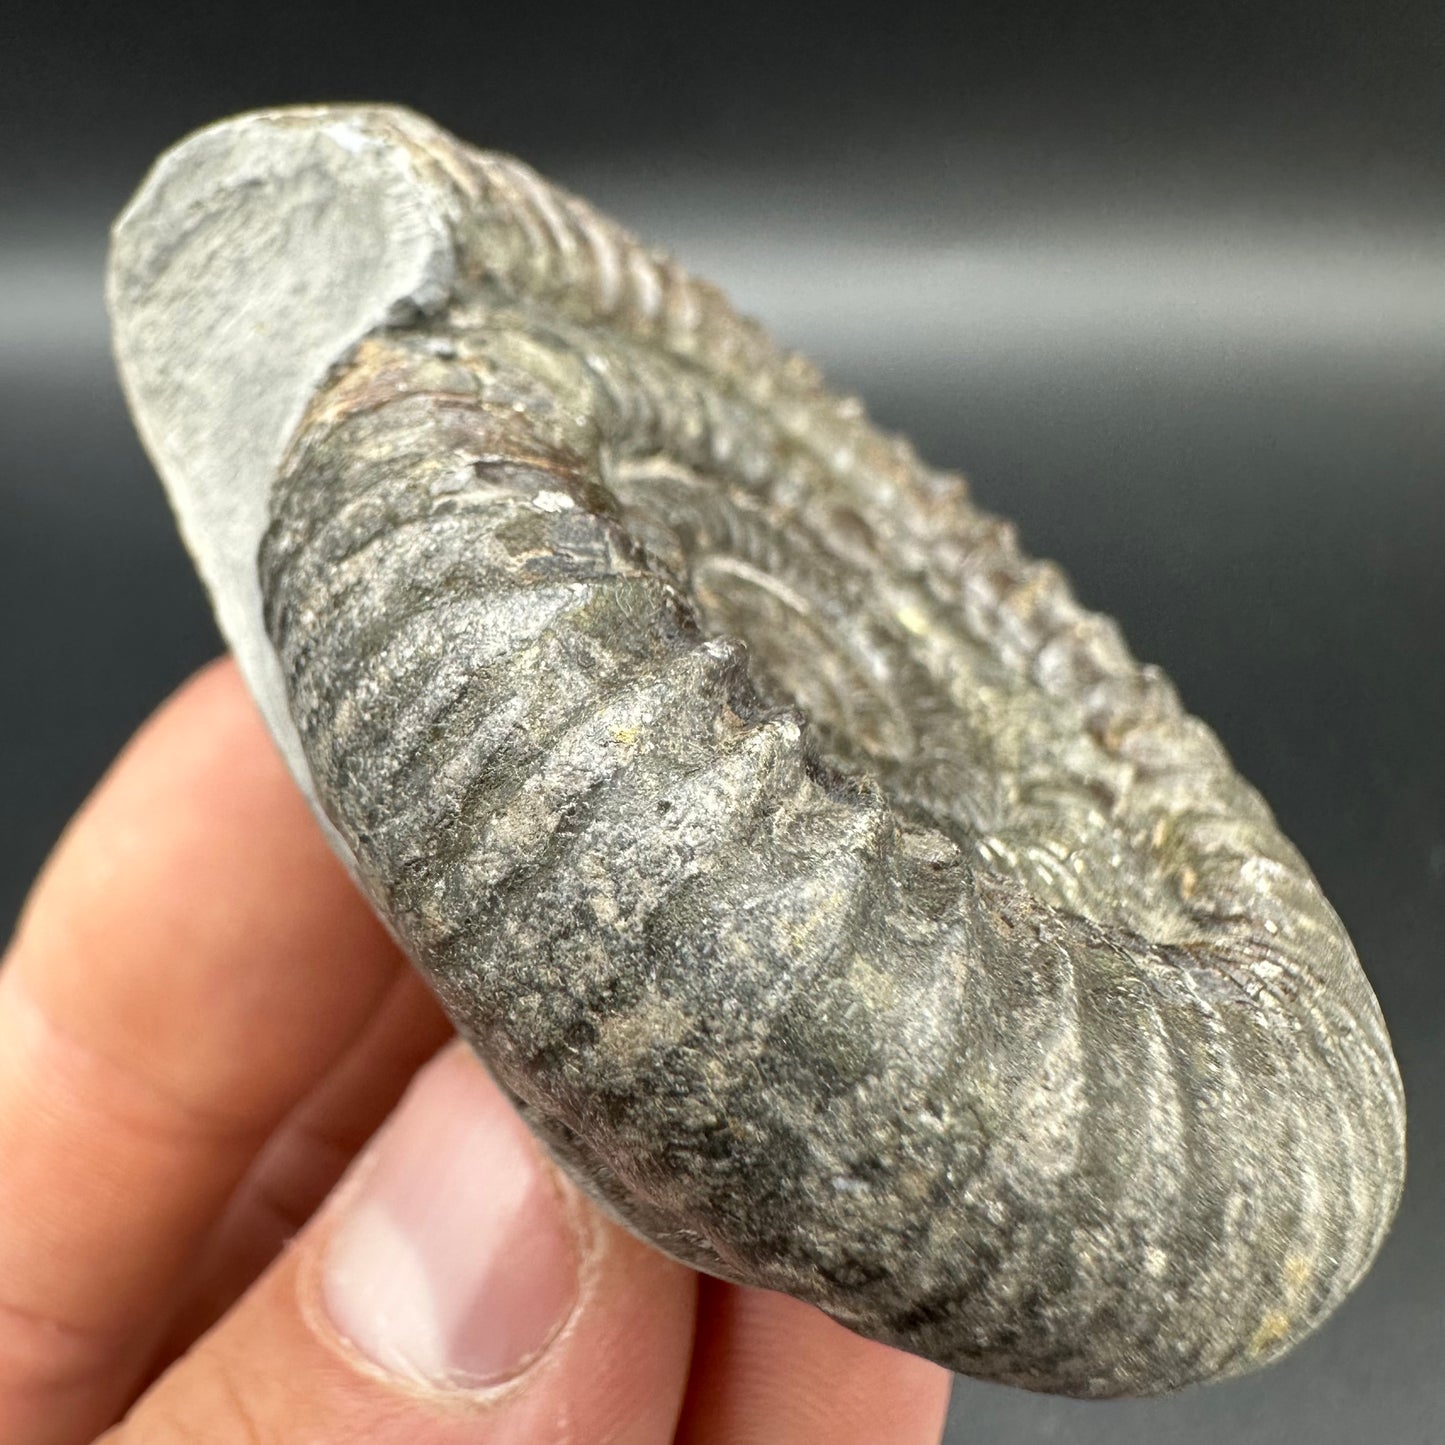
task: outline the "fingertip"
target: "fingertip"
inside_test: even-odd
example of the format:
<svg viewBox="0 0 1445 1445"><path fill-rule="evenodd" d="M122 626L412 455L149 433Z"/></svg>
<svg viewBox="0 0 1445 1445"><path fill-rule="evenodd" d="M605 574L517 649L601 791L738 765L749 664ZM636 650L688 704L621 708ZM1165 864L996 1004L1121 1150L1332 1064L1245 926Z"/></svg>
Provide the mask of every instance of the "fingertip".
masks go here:
<svg viewBox="0 0 1445 1445"><path fill-rule="evenodd" d="M578 1307L583 1266L596 1244L585 1211L543 1162L516 1113L505 1106L463 1049L452 1048L425 1070L335 1202L336 1223L319 1255L315 1293L322 1317L369 1366L420 1387L441 1392L485 1388L512 1380L544 1353Z"/></svg>
<svg viewBox="0 0 1445 1445"><path fill-rule="evenodd" d="M825 1439L831 1445L937 1445L945 1426L952 1376L929 1361L860 1337L801 1301L780 1294L705 1280L700 1291L698 1336L692 1380L677 1437L678 1445L808 1445Z"/></svg>
<svg viewBox="0 0 1445 1445"><path fill-rule="evenodd" d="M618 1230L557 1174L494 1083L464 1049L455 1046L423 1069L397 1111L318 1216L248 1297L140 1404L130 1426L142 1441L149 1419L185 1420L214 1440L227 1441L228 1396L256 1385L249 1429L293 1434L323 1445L364 1437L378 1445L459 1445L483 1436L494 1445L532 1445L539 1440L607 1440L618 1445L670 1445L685 1388L693 1331L694 1276Z"/></svg>
<svg viewBox="0 0 1445 1445"><path fill-rule="evenodd" d="M360 1032L402 965L395 948L329 852L228 663L207 668L164 705L117 760L62 838L31 894L0 975L0 1312L8 1324L0 1343L0 1436L32 1439L30 1421L48 1417L54 1438L79 1437L134 1384L148 1342L162 1329L200 1244L263 1141Z"/></svg>
<svg viewBox="0 0 1445 1445"><path fill-rule="evenodd" d="M100 914L108 924L113 907L138 900L140 886L154 874L174 873L176 864L205 861L201 834L224 835L234 813L242 809L239 832L259 828L267 836L283 840L288 834L309 850L314 827L297 827L305 812L230 657L220 657L193 674L156 708L126 743L62 831L24 901L9 952L21 969L45 954L57 930L82 930L88 918Z"/></svg>
<svg viewBox="0 0 1445 1445"><path fill-rule="evenodd" d="M645 1442L670 1441L685 1387L694 1322L695 1276L648 1248L607 1219L558 1171L470 1049L458 1041L425 1067L392 1119L340 1189L320 1224L309 1278L299 1281L306 1318L370 1372L453 1405L463 1398L488 1417L499 1441L551 1438L540 1424L553 1410L590 1423L582 1438Z"/></svg>

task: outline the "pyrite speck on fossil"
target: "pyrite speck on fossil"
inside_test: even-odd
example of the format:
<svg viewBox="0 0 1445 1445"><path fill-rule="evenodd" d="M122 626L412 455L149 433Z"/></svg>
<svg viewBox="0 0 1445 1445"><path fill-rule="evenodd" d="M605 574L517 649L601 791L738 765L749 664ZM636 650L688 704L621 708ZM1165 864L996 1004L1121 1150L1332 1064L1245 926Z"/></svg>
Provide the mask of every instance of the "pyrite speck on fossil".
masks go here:
<svg viewBox="0 0 1445 1445"><path fill-rule="evenodd" d="M1134 661L1111 622L1081 610L1056 567L1023 556L1008 525L975 510L960 479L931 470L703 285L516 161L473 150L401 109L348 107L259 112L203 130L163 157L117 225L109 285L121 376L230 643L289 763L360 884L557 1161L605 1207L667 1253L720 1277L792 1292L861 1332L975 1375L1073 1395L1155 1393L1277 1357L1330 1313L1367 1269L1392 1219L1404 1172L1403 1097L1384 1023L1343 928L1267 808L1157 670Z"/></svg>

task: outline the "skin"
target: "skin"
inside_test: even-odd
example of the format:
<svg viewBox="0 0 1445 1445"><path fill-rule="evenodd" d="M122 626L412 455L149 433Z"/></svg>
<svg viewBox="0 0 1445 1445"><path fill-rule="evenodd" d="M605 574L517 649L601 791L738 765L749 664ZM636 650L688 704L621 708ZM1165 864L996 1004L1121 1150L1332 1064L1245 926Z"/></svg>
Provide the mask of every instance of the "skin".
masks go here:
<svg viewBox="0 0 1445 1445"><path fill-rule="evenodd" d="M62 1445L102 1437L112 1445L192 1440L257 1442L558 1445L560 1438L716 1445L829 1441L831 1445L921 1445L941 1439L950 1377L934 1365L857 1337L798 1300L703 1279L657 1254L599 1216L588 1216L597 1254L568 1328L506 1385L448 1397L399 1383L360 1362L318 1306L318 1262L335 1218L334 1186L422 1069L413 1097L435 1095L443 1077L477 1109L509 1108L473 1063L447 1045L451 1028L329 852L228 662L194 678L140 731L72 823L37 882L0 971L0 1350L0 1437L10 1445Z"/></svg>

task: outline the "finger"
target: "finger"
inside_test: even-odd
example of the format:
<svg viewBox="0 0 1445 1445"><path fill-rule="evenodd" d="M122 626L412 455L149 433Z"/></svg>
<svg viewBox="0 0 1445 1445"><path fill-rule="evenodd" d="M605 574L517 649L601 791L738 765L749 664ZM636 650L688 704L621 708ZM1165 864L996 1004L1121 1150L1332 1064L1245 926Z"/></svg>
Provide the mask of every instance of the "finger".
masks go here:
<svg viewBox="0 0 1445 1445"><path fill-rule="evenodd" d="M883 1445L937 1445L943 1435L951 1380L947 1372L924 1360L860 1338L807 1305L786 1296L704 1280L701 1287L693 1374L677 1438L677 1445Z"/></svg>
<svg viewBox="0 0 1445 1445"><path fill-rule="evenodd" d="M365 1030L323 1082L296 1109L267 1144L209 1240L184 1304L159 1352L157 1367L168 1364L215 1324L263 1272L293 1235L310 1219L355 1156L395 1106L415 1073L452 1035L452 1027L419 975L409 968L399 974L387 998Z"/></svg>
<svg viewBox="0 0 1445 1445"><path fill-rule="evenodd" d="M458 1047L427 1066L393 1118L323 1210L232 1313L148 1393L104 1445L171 1445L203 1439L210 1445L251 1445L260 1440L304 1440L310 1445L478 1445L670 1445L692 1349L694 1277L607 1222L545 1163L527 1131L477 1063Z"/></svg>
<svg viewBox="0 0 1445 1445"><path fill-rule="evenodd" d="M127 1395L206 1233L265 1138L356 1036L400 967L399 957L325 847L230 667L219 665L189 684L139 733L68 830L32 894L0 980L0 1324L0 1438L14 1445L89 1439Z"/></svg>

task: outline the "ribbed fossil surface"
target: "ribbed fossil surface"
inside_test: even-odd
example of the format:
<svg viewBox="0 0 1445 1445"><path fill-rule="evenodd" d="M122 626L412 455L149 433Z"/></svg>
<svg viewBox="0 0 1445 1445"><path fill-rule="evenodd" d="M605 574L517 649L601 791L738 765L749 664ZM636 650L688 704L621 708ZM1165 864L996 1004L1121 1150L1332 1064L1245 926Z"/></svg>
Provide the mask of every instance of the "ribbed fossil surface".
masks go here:
<svg viewBox="0 0 1445 1445"><path fill-rule="evenodd" d="M647 1240L708 1273L795 1293L865 1334L983 1377L1072 1394L1152 1393L1253 1367L1284 1351L1337 1306L1373 1259L1395 1209L1404 1170L1403 1099L1383 1020L1342 926L1264 804L1157 670L1134 661L1111 622L1081 610L1055 566L1026 558L1008 525L975 510L960 479L932 470L686 273L514 161L471 150L405 111L354 108L262 113L207 130L167 155L118 226L111 287L122 373L229 635L283 744L361 884L562 1166Z"/></svg>

